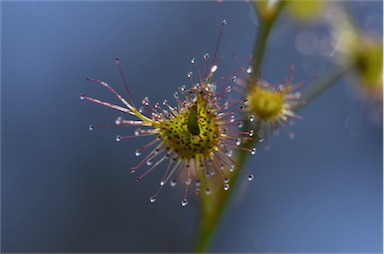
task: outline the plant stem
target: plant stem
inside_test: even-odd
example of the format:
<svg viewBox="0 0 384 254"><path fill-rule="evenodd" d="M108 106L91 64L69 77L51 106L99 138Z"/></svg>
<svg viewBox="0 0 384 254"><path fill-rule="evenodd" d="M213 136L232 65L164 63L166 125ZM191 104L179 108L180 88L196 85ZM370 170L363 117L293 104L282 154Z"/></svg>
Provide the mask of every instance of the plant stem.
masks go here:
<svg viewBox="0 0 384 254"><path fill-rule="evenodd" d="M211 195L201 194L200 219L198 227L196 247L195 252L200 253L204 253L209 249L212 237L219 223L225 212L234 188L232 188L226 191L222 188L218 188ZM260 24L255 41L253 52L253 57L251 63L254 75L258 75L262 65L267 42L272 28L281 12L286 1L278 1L272 10L265 9L267 14L258 13ZM350 68L346 68L342 70L333 71L324 78L319 81L304 93L302 98L306 101L307 104L328 89L340 79ZM243 151L239 151L234 159L237 164L237 168L242 168L250 152ZM258 138L255 134L255 138L244 143L242 146L249 149L255 147L258 143ZM233 186L237 181L240 174L241 170L236 170L230 174L230 180ZM245 122L242 131L249 131L250 127L249 122ZM259 12L257 4L254 2L255 11ZM302 108L303 104L294 109L296 111ZM214 182L211 186L215 186Z"/></svg>
<svg viewBox="0 0 384 254"><path fill-rule="evenodd" d="M256 2L254 0L253 5L255 10L258 14L259 20L259 30L256 34L255 42L253 50L252 59L252 66L253 72L257 75L259 75L260 71L262 65L267 42L272 28L281 12L285 4L285 1L280 1L276 3L272 10L268 8L272 8L266 5L263 9L259 9Z"/></svg>
<svg viewBox="0 0 384 254"><path fill-rule="evenodd" d="M233 191L233 189L227 190L218 189L215 194L207 195L203 194L201 198L200 215L201 217L198 231L196 249L194 250L198 253L203 253L207 251L214 232L218 224L220 219L223 215L228 202ZM259 15L260 26L256 36L253 52L253 58L252 65L254 72L258 73L262 62L266 45L269 35L274 23L281 11L285 1L279 1L274 7L275 9L269 13L268 18L264 19ZM249 152L240 152L237 156L236 160L239 168L243 164ZM235 170L230 177L233 186L239 175L240 170ZM251 147L255 142L253 141L249 141L244 144L245 147ZM243 129L248 130L250 125L246 123ZM257 7L254 2L255 11L257 12Z"/></svg>
<svg viewBox="0 0 384 254"><path fill-rule="evenodd" d="M204 194L206 196L202 202L201 220L199 226L199 231L196 248L196 253L202 253L206 252L209 247L210 241L213 235L215 229L218 223L220 216L222 213L221 211L226 203L226 199L228 198L227 192L223 192L218 195L216 194L208 196Z"/></svg>
<svg viewBox="0 0 384 254"><path fill-rule="evenodd" d="M306 103L297 105L294 109L294 111L298 111L315 99L319 96L324 92L329 89L340 79L347 73L351 70L351 67L346 67L342 69L336 69L331 71L321 79L319 80L306 90L301 97L301 99Z"/></svg>

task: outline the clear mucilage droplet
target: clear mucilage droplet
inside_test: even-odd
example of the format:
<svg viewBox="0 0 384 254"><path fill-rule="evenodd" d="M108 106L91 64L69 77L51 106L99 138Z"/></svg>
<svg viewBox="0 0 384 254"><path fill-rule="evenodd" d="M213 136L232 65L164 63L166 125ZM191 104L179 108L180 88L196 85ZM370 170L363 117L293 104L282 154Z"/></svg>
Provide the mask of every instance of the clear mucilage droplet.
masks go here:
<svg viewBox="0 0 384 254"><path fill-rule="evenodd" d="M216 88L217 86L213 84L208 84L208 89L209 87L210 91L215 92L216 90Z"/></svg>
<svg viewBox="0 0 384 254"><path fill-rule="evenodd" d="M149 104L149 99L150 98L146 97L142 100L142 104L146 106L150 105Z"/></svg>

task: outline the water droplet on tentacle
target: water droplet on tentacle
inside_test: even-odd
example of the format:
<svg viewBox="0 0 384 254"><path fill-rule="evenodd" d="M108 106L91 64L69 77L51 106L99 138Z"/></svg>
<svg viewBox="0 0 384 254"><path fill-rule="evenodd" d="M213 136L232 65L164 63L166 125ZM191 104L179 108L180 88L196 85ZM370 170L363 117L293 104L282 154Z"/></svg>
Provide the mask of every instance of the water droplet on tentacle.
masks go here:
<svg viewBox="0 0 384 254"><path fill-rule="evenodd" d="M181 203L181 204L184 208L188 203L187 199L183 199Z"/></svg>
<svg viewBox="0 0 384 254"><path fill-rule="evenodd" d="M172 187L175 187L177 184L177 182L174 178L170 183L171 188Z"/></svg>

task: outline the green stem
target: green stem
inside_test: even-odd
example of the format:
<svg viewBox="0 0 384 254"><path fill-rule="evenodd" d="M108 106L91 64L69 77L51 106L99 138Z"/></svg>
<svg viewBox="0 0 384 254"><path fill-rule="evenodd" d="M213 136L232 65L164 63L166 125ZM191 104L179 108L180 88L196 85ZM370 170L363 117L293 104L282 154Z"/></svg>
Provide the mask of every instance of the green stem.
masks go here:
<svg viewBox="0 0 384 254"><path fill-rule="evenodd" d="M206 252L210 245L210 241L212 237L219 220L221 214L220 211L225 203L225 195L221 195L214 200L212 193L208 198L204 196L201 206L202 211L201 212L201 219L199 222L199 232L195 251L198 253L202 253ZM208 202L212 202L209 205ZM206 194L203 195L207 196Z"/></svg>
<svg viewBox="0 0 384 254"><path fill-rule="evenodd" d="M230 189L226 191L220 188L217 193L209 195L203 194L201 198L201 209L200 213L201 217L197 239L197 243L195 251L197 253L206 253L210 245L211 240L219 221L224 214L228 203L234 191ZM235 160L239 168L241 168L250 152L239 152L236 156ZM239 170L235 170L230 177L232 185L233 187L242 171ZM242 146L244 147L251 148L255 143L255 141L248 141Z"/></svg>
<svg viewBox="0 0 384 254"><path fill-rule="evenodd" d="M258 13L259 21L258 33L256 33L256 37L254 46L253 50L252 67L255 74L258 75L260 71L262 65L267 42L272 28L281 12L285 4L285 1L280 1L273 7L273 11L270 11L266 18L262 18L263 14L261 13L262 11L258 9L256 2L253 2L254 9Z"/></svg>
<svg viewBox="0 0 384 254"><path fill-rule="evenodd" d="M205 253L208 249L214 232L221 218L225 212L225 209L234 189L232 189L225 191L221 189L211 195L207 195L203 194L201 198L200 215L201 217L198 231L196 249L194 250L198 253ZM259 18L260 26L255 40L256 42L253 51L253 60L252 65L254 73L258 73L262 62L267 41L272 27L280 13L284 4L284 1L279 1L274 8L273 15L271 15L266 19ZM249 153L239 153L236 161L239 164L240 168ZM233 186L239 175L240 170L236 170L232 173L230 178ZM250 147L255 143L253 141L249 141L243 146ZM248 123L245 123L244 129L249 129ZM257 7L254 2L255 11L257 12Z"/></svg>
<svg viewBox="0 0 384 254"><path fill-rule="evenodd" d="M234 192L232 188L226 191L220 188L210 195L202 194L201 196L200 215L200 221L199 221L196 247L195 251L198 253L204 253L209 249L212 237L220 221L224 214L232 194ZM260 71L263 61L266 45L270 32L282 9L285 1L279 1L274 8L275 8L271 15L264 19L260 18L260 24L253 50L253 58L252 65L253 71L257 76ZM306 101L307 104L333 85L350 69L347 68L343 70L334 71L313 85L304 93L302 98ZM243 151L239 151L234 159L237 164L237 168L242 168L250 152ZM258 143L258 138L255 134L255 138L244 143L242 147L249 148L254 148ZM241 172L241 170L236 170L229 175L233 187L236 182ZM242 130L247 131L250 129L250 124L245 122ZM298 110L303 106L299 106L294 111Z"/></svg>
<svg viewBox="0 0 384 254"><path fill-rule="evenodd" d="M306 103L298 105L294 109L294 111L298 111L315 99L327 90L329 89L340 79L347 73L350 71L352 66L351 66L340 69L336 69L329 72L329 73L309 87L306 91L304 91L301 97L301 99Z"/></svg>

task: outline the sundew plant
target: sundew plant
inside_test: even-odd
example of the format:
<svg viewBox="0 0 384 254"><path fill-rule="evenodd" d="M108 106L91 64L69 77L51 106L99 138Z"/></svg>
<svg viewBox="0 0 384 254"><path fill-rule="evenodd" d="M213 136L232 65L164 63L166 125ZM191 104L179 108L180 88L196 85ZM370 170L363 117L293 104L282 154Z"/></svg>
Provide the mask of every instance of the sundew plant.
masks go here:
<svg viewBox="0 0 384 254"><path fill-rule="evenodd" d="M300 110L307 108L317 99L338 83L340 79L346 78L366 109L361 120L367 124L380 126L382 118L383 72L383 51L382 34L363 29L350 10L347 2L312 1L249 1L242 4L250 6L249 21L255 23L254 29L248 32L254 35L253 47L245 57L234 52L223 52L222 46L230 35L225 29L232 21L224 17L217 25L217 41L203 40L207 47L207 53L165 64L170 66L190 62L192 70L185 74L189 82L179 86L175 85L174 91L169 91L173 101L160 98L135 98L135 87L130 84L130 67L134 59L115 58L115 62L121 82L114 84L95 73L88 78L89 86L97 86L109 95L104 98L96 97L86 91L81 95L81 99L118 111L114 119L104 125L92 124L88 129L95 130L117 128L119 132L115 140L135 147L137 139L146 138L147 142L143 146L136 147L135 158L126 162L131 164L127 170L140 183L156 174L158 185L148 189L148 202L158 205L167 193L166 188L177 188L174 206L182 206L186 209L197 209L196 226L196 232L192 252L208 252L219 224L225 222L223 217L227 207L239 197L236 193L241 190L249 195L245 189L251 184L255 184L258 170L266 166L247 163L251 158L274 152L274 140L288 137L291 141L285 149L292 149L295 145L295 137L303 134L295 131L296 125L305 125L306 118L301 115ZM314 63L304 79L299 79L294 76L303 72L302 66L288 65L285 72L276 71L275 77L264 76L263 67L276 64L268 61L268 52L274 49L267 46L271 41L285 40L282 36L276 38L275 29L279 29L279 22L288 22L297 29L304 29L295 39L296 54L310 55L315 51L327 56L333 67L325 70L318 64ZM315 24L327 31L327 40L320 41L313 32L309 32L306 27ZM229 62L233 62L234 69L226 73L218 73ZM363 116L367 112L378 117L374 119ZM139 84L147 89L151 89L151 84ZM226 3L218 1L217 8ZM285 57L296 57L290 52ZM145 188L139 183L135 188ZM286 170L290 167L287 159ZM167 81L159 80L159 85Z"/></svg>

